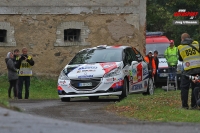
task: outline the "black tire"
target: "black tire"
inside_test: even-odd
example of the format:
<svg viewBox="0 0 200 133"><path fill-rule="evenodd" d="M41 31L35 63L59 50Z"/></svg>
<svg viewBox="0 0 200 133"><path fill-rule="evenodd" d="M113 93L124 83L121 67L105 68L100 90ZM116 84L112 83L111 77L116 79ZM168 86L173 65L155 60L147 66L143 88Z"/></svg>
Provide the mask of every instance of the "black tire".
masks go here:
<svg viewBox="0 0 200 133"><path fill-rule="evenodd" d="M177 90L180 90L180 81L178 79L177 84Z"/></svg>
<svg viewBox="0 0 200 133"><path fill-rule="evenodd" d="M91 96L88 98L92 101L97 101L99 98L99 96Z"/></svg>
<svg viewBox="0 0 200 133"><path fill-rule="evenodd" d="M61 101L64 102L70 102L70 98L66 97L68 98L61 98Z"/></svg>
<svg viewBox="0 0 200 133"><path fill-rule="evenodd" d="M123 88L122 89L122 93L119 97L120 101L121 100L128 96L128 91L129 93L128 89L128 85L126 77L124 80Z"/></svg>
<svg viewBox="0 0 200 133"><path fill-rule="evenodd" d="M151 79L150 77L148 83L147 94L149 95L153 95L154 93L154 85L152 77Z"/></svg>

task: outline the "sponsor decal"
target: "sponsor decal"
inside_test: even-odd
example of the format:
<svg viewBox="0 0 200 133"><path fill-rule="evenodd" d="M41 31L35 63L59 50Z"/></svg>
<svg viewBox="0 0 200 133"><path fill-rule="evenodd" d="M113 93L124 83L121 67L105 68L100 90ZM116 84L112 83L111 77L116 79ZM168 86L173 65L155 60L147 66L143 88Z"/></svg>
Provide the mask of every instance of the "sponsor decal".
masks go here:
<svg viewBox="0 0 200 133"><path fill-rule="evenodd" d="M114 78L109 78L105 80L109 82L114 80L112 79Z"/></svg>
<svg viewBox="0 0 200 133"><path fill-rule="evenodd" d="M90 70L82 70L82 72L92 72L97 71L92 69Z"/></svg>
<svg viewBox="0 0 200 133"><path fill-rule="evenodd" d="M62 90L63 90L61 86L57 86L58 94L62 94Z"/></svg>
<svg viewBox="0 0 200 133"><path fill-rule="evenodd" d="M134 75L137 73L136 69L133 69L132 72L133 76Z"/></svg>
<svg viewBox="0 0 200 133"><path fill-rule="evenodd" d="M138 90L142 88L142 84L136 84L138 85L134 85L132 86L132 90Z"/></svg>
<svg viewBox="0 0 200 133"><path fill-rule="evenodd" d="M105 71L105 75L106 74L115 68L117 68L117 66L115 62L110 62L112 63L100 63L100 64L104 70Z"/></svg>
<svg viewBox="0 0 200 133"><path fill-rule="evenodd" d="M94 76L92 75L81 75L83 76L78 76L78 78L92 78Z"/></svg>
<svg viewBox="0 0 200 133"><path fill-rule="evenodd" d="M91 69L97 69L97 66L82 66L84 67L79 67L78 70Z"/></svg>
<svg viewBox="0 0 200 133"><path fill-rule="evenodd" d="M66 83L65 79L64 81L59 81L59 84L66 84Z"/></svg>
<svg viewBox="0 0 200 133"><path fill-rule="evenodd" d="M133 76L133 83L135 82L139 82L142 81L142 68L143 70L142 65L141 63L136 67L137 69L136 70L134 69L132 70Z"/></svg>
<svg viewBox="0 0 200 133"><path fill-rule="evenodd" d="M190 65L189 61L188 63L187 61L185 64L186 67L189 67Z"/></svg>
<svg viewBox="0 0 200 133"><path fill-rule="evenodd" d="M129 70L129 75L132 76L133 74L131 70Z"/></svg>
<svg viewBox="0 0 200 133"><path fill-rule="evenodd" d="M109 78L105 80L108 82L115 81L117 79L113 77L114 78Z"/></svg>
<svg viewBox="0 0 200 133"><path fill-rule="evenodd" d="M180 9L176 12L174 12L174 16L177 17L181 16L182 17L190 17L190 19L192 19L198 15L198 12L194 11L186 11L186 9Z"/></svg>
<svg viewBox="0 0 200 133"><path fill-rule="evenodd" d="M61 86L57 86L57 90L63 91L61 90L63 90Z"/></svg>
<svg viewBox="0 0 200 133"><path fill-rule="evenodd" d="M148 75L148 69L147 68L143 68L143 76Z"/></svg>
<svg viewBox="0 0 200 133"><path fill-rule="evenodd" d="M199 20L193 20L197 18L198 12L196 11L186 11L186 9L180 9L176 12L174 12L173 16L176 17L184 17L184 19L189 17L189 20L185 19L187 20L173 20L173 24L176 25L199 25Z"/></svg>
<svg viewBox="0 0 200 133"><path fill-rule="evenodd" d="M115 83L110 87L116 90L117 89L121 89L123 86L124 80L122 80L120 81Z"/></svg>
<svg viewBox="0 0 200 133"><path fill-rule="evenodd" d="M118 81L124 80L123 79L123 78L119 78Z"/></svg>

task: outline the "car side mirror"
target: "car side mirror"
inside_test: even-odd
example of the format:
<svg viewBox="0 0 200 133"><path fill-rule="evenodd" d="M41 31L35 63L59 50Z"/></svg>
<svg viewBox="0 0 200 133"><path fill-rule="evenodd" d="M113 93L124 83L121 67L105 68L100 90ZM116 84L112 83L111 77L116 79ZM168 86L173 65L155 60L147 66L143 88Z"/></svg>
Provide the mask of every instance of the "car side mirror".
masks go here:
<svg viewBox="0 0 200 133"><path fill-rule="evenodd" d="M138 61L132 61L131 64L132 65L138 64Z"/></svg>

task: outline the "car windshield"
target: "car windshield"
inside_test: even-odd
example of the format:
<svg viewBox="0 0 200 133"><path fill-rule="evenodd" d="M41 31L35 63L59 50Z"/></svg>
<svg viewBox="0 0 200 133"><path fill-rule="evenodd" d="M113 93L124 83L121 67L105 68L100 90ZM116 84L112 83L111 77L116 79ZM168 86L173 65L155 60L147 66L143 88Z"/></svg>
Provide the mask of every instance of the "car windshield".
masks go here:
<svg viewBox="0 0 200 133"><path fill-rule="evenodd" d="M146 44L146 53L147 55L149 51L152 51L157 50L158 52L158 57L164 57L164 53L167 48L170 44L168 43L159 43L153 44L154 43L150 44Z"/></svg>
<svg viewBox="0 0 200 133"><path fill-rule="evenodd" d="M70 61L69 65L76 64L84 64L93 63L110 62L120 62L122 59L122 49L85 49L87 50L83 50L76 54L74 58Z"/></svg>

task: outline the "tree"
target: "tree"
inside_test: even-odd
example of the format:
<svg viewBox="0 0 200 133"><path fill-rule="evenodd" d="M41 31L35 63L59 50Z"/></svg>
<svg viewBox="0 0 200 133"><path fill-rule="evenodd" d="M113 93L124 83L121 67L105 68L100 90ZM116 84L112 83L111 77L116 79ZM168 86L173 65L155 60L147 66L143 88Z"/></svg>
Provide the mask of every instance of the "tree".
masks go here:
<svg viewBox="0 0 200 133"><path fill-rule="evenodd" d="M178 17L174 16L174 12L176 12L180 9L186 9L186 11L190 11L197 12L199 13L195 19L193 20L200 20L200 16L199 18L200 10L200 0L195 0L191 1L185 0L160 0L147 0L147 14L146 18L147 22L147 31L161 31L165 32L166 36L170 39L171 39L175 40L175 44L178 45L180 44L180 35L185 32L189 33L191 37L195 40L199 41L200 39L200 25L173 25L173 20L189 20L189 17Z"/></svg>

